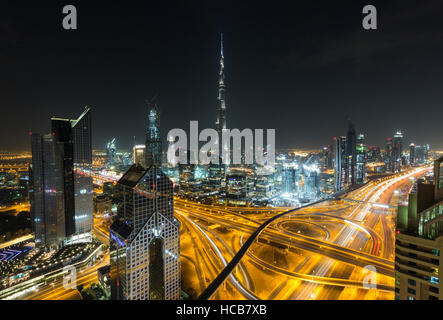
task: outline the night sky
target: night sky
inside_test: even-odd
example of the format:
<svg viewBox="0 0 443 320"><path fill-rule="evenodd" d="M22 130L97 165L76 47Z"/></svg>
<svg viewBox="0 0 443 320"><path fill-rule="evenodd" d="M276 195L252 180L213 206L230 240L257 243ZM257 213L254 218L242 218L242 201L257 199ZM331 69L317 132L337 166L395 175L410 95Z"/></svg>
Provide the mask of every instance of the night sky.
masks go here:
<svg viewBox="0 0 443 320"><path fill-rule="evenodd" d="M368 143L383 146L385 140L398 128L404 130L405 142L429 143L433 149L443 148L443 4L440 0L412 1L313 1L230 1L12 1L2 0L0 6L0 149L21 150L30 149L28 132L50 132L50 116L76 118L87 104L93 109L93 140L95 148L103 149L107 140L116 137L118 147L129 149L135 135L138 143L144 143L147 120L145 101L156 95L162 113L161 122L163 139L171 128L189 128L189 120L199 120L201 129L214 126L217 106L220 32L224 32L227 93L228 128L275 128L277 147L319 148L331 142L334 136L346 134L348 116L355 123L356 131L366 134ZM65 31L62 27L62 7L70 3L78 8L78 31ZM371 3L378 8L378 31L367 31L362 28L362 7Z"/></svg>

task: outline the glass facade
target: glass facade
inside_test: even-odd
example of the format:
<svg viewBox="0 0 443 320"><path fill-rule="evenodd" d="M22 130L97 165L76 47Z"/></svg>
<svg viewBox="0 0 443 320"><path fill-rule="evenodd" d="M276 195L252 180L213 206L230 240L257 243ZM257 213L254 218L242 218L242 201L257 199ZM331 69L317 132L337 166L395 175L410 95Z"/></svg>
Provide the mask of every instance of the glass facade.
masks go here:
<svg viewBox="0 0 443 320"><path fill-rule="evenodd" d="M438 185L438 189L441 190L443 189L443 161L441 164L440 162L439 169Z"/></svg>
<svg viewBox="0 0 443 320"><path fill-rule="evenodd" d="M149 296L150 300L164 300L164 293L165 289L164 284L164 256L163 258L164 247L162 238L156 238L149 244L149 253L150 257L149 266L150 273L149 280L149 290L150 294Z"/></svg>
<svg viewBox="0 0 443 320"><path fill-rule="evenodd" d="M162 147L160 135L160 112L157 105L149 102L148 107L148 126L146 138L145 158L145 163L147 167L154 165L161 168L162 160Z"/></svg>
<svg viewBox="0 0 443 320"><path fill-rule="evenodd" d="M436 205L425 211L419 214L419 221L418 230L419 236L421 236L429 239L433 239L443 233L443 219L440 218L443 216L443 203L439 203L441 204Z"/></svg>
<svg viewBox="0 0 443 320"><path fill-rule="evenodd" d="M75 215L74 219L75 225L75 234L86 234L91 232L93 227L93 181L91 173L92 169L92 141L91 118L91 110L87 109L76 121L72 122L72 130L74 146L74 153L73 157L74 161L74 183Z"/></svg>
<svg viewBox="0 0 443 320"><path fill-rule="evenodd" d="M51 134L44 135L32 134L31 141L32 150L31 183L31 190L30 197L32 217L37 246L56 247L60 246L63 242L70 243L73 239L77 242L89 241L93 224L93 188L91 172L92 165L91 126L90 109L87 108L78 120L74 120L55 118L51 119Z"/></svg>
<svg viewBox="0 0 443 320"><path fill-rule="evenodd" d="M160 169L153 167L146 169L135 164L123 176L117 184L115 193L118 209L116 218L111 227L111 259L112 299L142 300L157 299L175 300L180 298L180 273L179 222L174 218L173 199L173 187L172 182ZM125 256L121 256L120 250L125 250ZM121 271L124 264L125 272Z"/></svg>

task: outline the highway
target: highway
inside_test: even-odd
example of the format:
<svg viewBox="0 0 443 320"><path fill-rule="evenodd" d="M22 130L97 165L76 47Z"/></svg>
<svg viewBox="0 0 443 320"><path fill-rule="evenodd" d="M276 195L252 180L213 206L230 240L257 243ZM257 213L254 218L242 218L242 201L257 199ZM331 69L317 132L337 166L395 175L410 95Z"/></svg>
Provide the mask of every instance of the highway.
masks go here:
<svg viewBox="0 0 443 320"><path fill-rule="evenodd" d="M247 272L249 281L248 288L253 288L253 295L261 299L393 299L394 278L393 273L394 232L395 228L395 212L392 208L398 204L397 190L409 190L414 179L426 173L431 168L421 168L369 183L363 187L343 196L344 200L330 200L284 215L265 228L244 255L240 263ZM183 223L184 216L201 226L211 229L213 234L207 234L213 239L217 236L230 243L233 252L238 252L245 242L263 222L280 213L285 212L285 208L254 210L257 208L231 208L211 206L179 199L175 203L178 219ZM368 290L363 287L363 279L368 275L363 266L372 265L377 269L377 289ZM221 286L213 294L212 299L232 299L233 291ZM231 260L232 254L226 254L226 262ZM182 241L189 236L182 233ZM198 242L197 246L204 245Z"/></svg>

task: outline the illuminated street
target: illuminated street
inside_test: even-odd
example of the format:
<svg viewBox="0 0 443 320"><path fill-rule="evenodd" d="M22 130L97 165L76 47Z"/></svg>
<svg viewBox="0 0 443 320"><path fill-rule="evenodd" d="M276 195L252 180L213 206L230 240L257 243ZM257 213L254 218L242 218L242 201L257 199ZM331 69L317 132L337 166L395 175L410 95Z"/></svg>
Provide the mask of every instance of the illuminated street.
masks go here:
<svg viewBox="0 0 443 320"><path fill-rule="evenodd" d="M381 205L395 205L392 201L395 190L412 187L411 177L416 178L430 169L418 169L377 182L370 182L365 186L342 197L348 199L362 201L333 200L301 210L294 214L280 219L265 230L240 264L234 278L229 278L229 283L218 290L213 299L257 298L262 299L393 299L393 248L395 211ZM280 209L259 210L238 208L221 208L198 204L183 200L176 200L175 207L178 218L182 224L182 266L187 280L197 293L201 292L205 282L210 282L239 248L260 222L284 210ZM378 290L368 290L363 288L364 271L361 266L372 265L382 268L377 275Z"/></svg>

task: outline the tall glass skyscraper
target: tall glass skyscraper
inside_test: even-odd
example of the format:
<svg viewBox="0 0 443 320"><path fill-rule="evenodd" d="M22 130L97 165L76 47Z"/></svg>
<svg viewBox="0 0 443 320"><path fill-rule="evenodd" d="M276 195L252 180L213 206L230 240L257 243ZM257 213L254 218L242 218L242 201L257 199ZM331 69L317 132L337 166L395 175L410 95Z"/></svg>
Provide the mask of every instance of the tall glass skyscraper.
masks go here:
<svg viewBox="0 0 443 320"><path fill-rule="evenodd" d="M71 120L72 130L74 145L74 178L75 224L75 237L89 236L93 227L93 193L92 166L92 141L91 118L91 112L88 107L77 120Z"/></svg>
<svg viewBox="0 0 443 320"><path fill-rule="evenodd" d="M365 182L366 174L365 170L366 156L366 152L365 137L363 134L359 134L357 138L356 157L356 183L358 184L362 184Z"/></svg>
<svg viewBox="0 0 443 320"><path fill-rule="evenodd" d="M219 140L222 136L222 130L227 128L226 125L226 109L225 92L226 88L225 83L224 60L223 34L221 34L220 62L219 85L219 93L218 97L219 105L217 110L216 129L219 134Z"/></svg>
<svg viewBox="0 0 443 320"><path fill-rule="evenodd" d="M148 102L148 125L146 137L145 160L146 167L150 167L154 165L160 168L162 164L162 147L160 135L160 112L158 106L153 102Z"/></svg>
<svg viewBox="0 0 443 320"><path fill-rule="evenodd" d="M346 178L346 183L350 185L352 185L356 184L356 168L357 170L356 161L356 133L354 125L350 120L349 122L347 136L347 146L346 150L347 154L347 161L346 165L347 169Z"/></svg>
<svg viewBox="0 0 443 320"><path fill-rule="evenodd" d="M63 207L63 203L59 203L57 198L56 173L56 153L53 134L42 135L34 133L31 137L32 159L30 178L30 197L32 226L35 236L35 242L37 247L57 248L63 241L65 237L65 217Z"/></svg>
<svg viewBox="0 0 443 320"><path fill-rule="evenodd" d="M179 222L174 218L173 199L173 183L159 168L153 166L147 169L135 164L122 176L117 184L115 193L118 209L117 216L110 229L111 272L111 299L116 300L175 300L180 298L180 261Z"/></svg>
<svg viewBox="0 0 443 320"><path fill-rule="evenodd" d="M30 197L32 217L37 246L50 247L57 247L65 243L71 243L81 241L90 241L93 224L93 186L91 173L92 162L91 116L90 109L86 108L83 114L76 120L56 118L51 118L52 128L52 133L47 135L33 134L31 138L32 152L31 179L31 192Z"/></svg>
<svg viewBox="0 0 443 320"><path fill-rule="evenodd" d="M112 166L115 165L116 161L117 153L116 144L116 140L114 137L112 140L108 142L106 146L107 162L108 166Z"/></svg>
<svg viewBox="0 0 443 320"><path fill-rule="evenodd" d="M347 146L346 141L346 137L342 136L343 137L338 137L334 138L334 164L335 186L335 191L337 192L341 191L345 188L346 184L347 166L346 148Z"/></svg>
<svg viewBox="0 0 443 320"><path fill-rule="evenodd" d="M393 141L392 156L392 166L393 164L392 171L395 172L400 172L401 170L402 164L403 144L403 135L401 131L397 129L397 131L394 135Z"/></svg>

